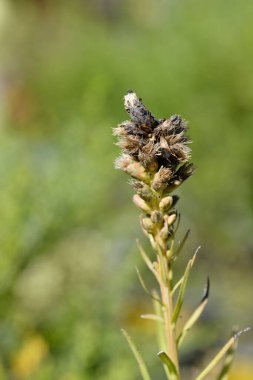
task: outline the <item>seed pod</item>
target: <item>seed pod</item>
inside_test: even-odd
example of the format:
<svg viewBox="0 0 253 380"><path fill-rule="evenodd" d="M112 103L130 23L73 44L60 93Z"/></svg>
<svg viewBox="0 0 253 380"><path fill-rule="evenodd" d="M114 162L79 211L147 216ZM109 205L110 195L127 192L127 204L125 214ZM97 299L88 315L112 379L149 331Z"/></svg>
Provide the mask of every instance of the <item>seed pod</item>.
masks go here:
<svg viewBox="0 0 253 380"><path fill-rule="evenodd" d="M162 220L163 222L163 217L162 213L156 210L152 212L151 217L151 221L155 224L161 224Z"/></svg>
<svg viewBox="0 0 253 380"><path fill-rule="evenodd" d="M155 229L155 225L154 224L149 217L143 217L145 218L141 218L141 223L143 228L147 233L151 234L153 233Z"/></svg>
<svg viewBox="0 0 253 380"><path fill-rule="evenodd" d="M165 197L161 200L159 204L159 209L160 207L161 211L166 212L172 207L173 203L173 197L171 196L167 196Z"/></svg>
<svg viewBox="0 0 253 380"><path fill-rule="evenodd" d="M141 198L138 194L135 194L133 197L133 201L136 206L146 213L149 214L151 213L151 211L150 207L146 201Z"/></svg>
<svg viewBox="0 0 253 380"><path fill-rule="evenodd" d="M163 227L160 232L160 237L165 241L167 240L170 235L170 231L167 223L166 221Z"/></svg>
<svg viewBox="0 0 253 380"><path fill-rule="evenodd" d="M167 215L165 216L167 224L169 225L167 226L170 226L176 221L177 217L177 216L176 212L174 212L169 215Z"/></svg>

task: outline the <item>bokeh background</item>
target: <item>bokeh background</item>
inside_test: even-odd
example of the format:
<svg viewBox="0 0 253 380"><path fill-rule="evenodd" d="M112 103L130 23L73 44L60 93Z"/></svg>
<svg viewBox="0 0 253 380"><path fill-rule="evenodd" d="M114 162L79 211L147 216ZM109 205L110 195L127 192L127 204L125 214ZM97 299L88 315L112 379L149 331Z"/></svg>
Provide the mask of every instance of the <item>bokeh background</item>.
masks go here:
<svg viewBox="0 0 253 380"><path fill-rule="evenodd" d="M199 0L26 0L0 0L0 310L0 379L21 380L140 380L138 369L120 332L122 326L132 335L147 361L154 380L165 379L156 355L155 326L138 318L141 313L151 311L150 302L140 287L135 271L136 264L147 280L151 280L142 263L135 245L136 236L149 249L139 227L138 212L131 203L132 190L127 183L127 176L114 170L113 163L119 152L110 129L126 118L121 99L128 89L134 89L158 118L178 113L190 121L190 134L193 140L193 160L197 167L196 174L179 190L182 219L178 240L189 227L191 235L177 268L178 277L197 246L201 245L201 252L191 278L184 311L189 314L200 300L207 274L211 279L211 300L202 319L185 341L181 357L189 379L228 338L233 326L253 326L252 278L253 178L252 168L253 156L253 2L246 0L226 2L222 0L203 1ZM230 380L249 380L253 378L252 347L253 333L242 336Z"/></svg>

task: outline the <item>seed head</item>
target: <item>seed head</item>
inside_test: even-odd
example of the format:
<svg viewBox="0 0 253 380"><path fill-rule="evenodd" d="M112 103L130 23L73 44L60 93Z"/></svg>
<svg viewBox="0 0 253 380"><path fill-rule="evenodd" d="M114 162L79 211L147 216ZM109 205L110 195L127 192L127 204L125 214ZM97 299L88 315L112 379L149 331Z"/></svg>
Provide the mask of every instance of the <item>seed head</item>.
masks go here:
<svg viewBox="0 0 253 380"><path fill-rule="evenodd" d="M193 173L193 165L189 163L191 151L189 145L190 141L186 134L187 128L187 122L178 115L174 115L167 119L156 119L133 91L129 91L124 98L124 105L126 110L130 117L130 121L125 121L117 126L114 130L114 134L118 139L117 145L121 148L123 155L116 161L116 167L121 169L129 174L134 178L151 186L154 191L161 193L168 193L179 185Z"/></svg>

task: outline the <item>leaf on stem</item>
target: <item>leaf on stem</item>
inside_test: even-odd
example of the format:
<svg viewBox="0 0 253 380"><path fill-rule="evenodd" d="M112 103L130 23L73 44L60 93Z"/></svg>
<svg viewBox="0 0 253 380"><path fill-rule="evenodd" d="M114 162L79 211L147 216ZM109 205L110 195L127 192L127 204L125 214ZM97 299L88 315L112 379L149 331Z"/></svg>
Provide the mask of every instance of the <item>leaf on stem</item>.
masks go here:
<svg viewBox="0 0 253 380"><path fill-rule="evenodd" d="M180 253L184 246L190 233L190 229L188 230L187 230L182 240L179 244L179 245L176 250L174 254L175 257L177 257Z"/></svg>
<svg viewBox="0 0 253 380"><path fill-rule="evenodd" d="M175 284L172 290L172 295L173 295L182 283L184 279L184 274L179 281ZM194 255L193 257L189 262L191 261L191 267L192 267L195 261L196 256L198 253L201 247L199 246L196 250Z"/></svg>
<svg viewBox="0 0 253 380"><path fill-rule="evenodd" d="M234 343L227 352L226 355L222 368L217 378L217 380L228 380L229 373L231 366L233 362L234 356L237 346L237 342L234 342Z"/></svg>
<svg viewBox="0 0 253 380"><path fill-rule="evenodd" d="M182 330L177 339L177 343L178 347L180 346L184 338L193 325L194 325L199 318L203 312L208 302L209 295L210 291L210 281L208 276L204 294L204 295L199 305L187 321L184 326Z"/></svg>
<svg viewBox="0 0 253 380"><path fill-rule="evenodd" d="M159 316L155 314L143 314L139 316L143 319L147 319L163 323L163 319Z"/></svg>
<svg viewBox="0 0 253 380"><path fill-rule="evenodd" d="M163 351L162 351L157 354L158 356L161 360L166 366L168 369L171 380L178 379L178 375L177 370L174 364L167 354Z"/></svg>
<svg viewBox="0 0 253 380"><path fill-rule="evenodd" d="M124 329L121 329L121 330L129 345L136 360L139 366L139 367L143 380L151 380L150 376L145 363L141 355L136 346L133 342L131 338L128 334Z"/></svg>
<svg viewBox="0 0 253 380"><path fill-rule="evenodd" d="M136 271L141 285L144 291L153 299L160 303L161 303L161 300L159 298L155 298L151 292L149 291L141 275L137 267L136 266Z"/></svg>
<svg viewBox="0 0 253 380"><path fill-rule="evenodd" d="M165 338L164 333L163 324L159 323L156 324L157 331L157 335L159 350L161 351L165 350L166 346ZM154 300L153 303L155 315L157 315L159 318L163 320L163 314L162 307L160 303ZM158 294L156 290L154 290L153 289L152 294L155 298L158 298ZM167 367L163 366L165 367L165 371L167 372Z"/></svg>
<svg viewBox="0 0 253 380"><path fill-rule="evenodd" d="M151 272L153 273L159 283L159 277L157 272L154 268L153 264L144 250L140 243L138 239L137 238L136 242L139 249L141 255L145 263Z"/></svg>
<svg viewBox="0 0 253 380"><path fill-rule="evenodd" d="M217 354L211 361L207 367L201 372L195 380L201 380L206 377L211 370L215 367L224 356L234 345L241 334L250 330L250 328L246 328L246 329L240 331L233 336L228 341Z"/></svg>
<svg viewBox="0 0 253 380"><path fill-rule="evenodd" d="M198 251L196 251L192 258L189 261L186 267L186 269L181 281L179 292L176 304L173 312L172 319L172 323L175 324L177 320L181 310L183 302L185 292L188 278L189 276L190 271L193 265L196 258L197 252Z"/></svg>

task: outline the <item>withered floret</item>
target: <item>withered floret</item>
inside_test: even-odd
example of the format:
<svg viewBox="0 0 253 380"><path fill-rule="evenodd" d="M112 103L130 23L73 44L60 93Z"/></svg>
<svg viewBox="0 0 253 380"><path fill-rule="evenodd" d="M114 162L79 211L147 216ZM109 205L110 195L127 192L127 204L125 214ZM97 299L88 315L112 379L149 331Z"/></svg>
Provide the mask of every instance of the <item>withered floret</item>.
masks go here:
<svg viewBox="0 0 253 380"><path fill-rule="evenodd" d="M129 174L134 178L150 184L155 191L162 192L170 192L173 188L178 186L191 175L193 174L193 165L189 163L191 155L191 150L189 146L191 142L186 134L187 128L187 122L178 115L174 115L167 119L156 119L137 96L134 92L129 91L124 98L124 106L130 117L131 121L125 121L117 126L114 130L114 134L118 139L117 145L121 148L123 154L117 161L116 166Z"/></svg>

